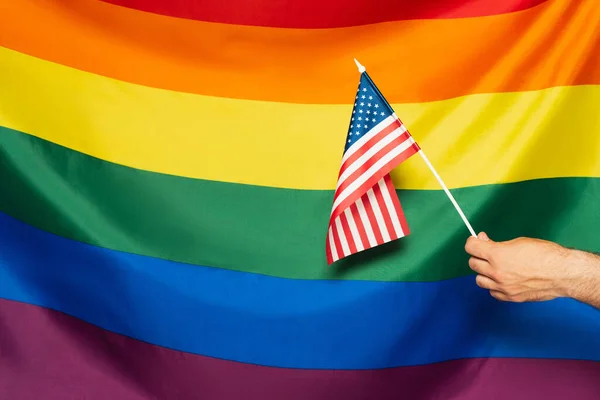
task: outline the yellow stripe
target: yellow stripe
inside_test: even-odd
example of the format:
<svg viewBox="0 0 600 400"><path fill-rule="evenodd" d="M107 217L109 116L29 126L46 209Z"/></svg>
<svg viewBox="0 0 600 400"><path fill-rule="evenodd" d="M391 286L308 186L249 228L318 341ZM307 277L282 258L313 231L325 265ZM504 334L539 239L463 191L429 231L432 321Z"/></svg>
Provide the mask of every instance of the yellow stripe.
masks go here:
<svg viewBox="0 0 600 400"><path fill-rule="evenodd" d="M176 175L240 183L304 189L334 189L336 182L354 93L348 93L348 105L305 105L215 98L145 87L98 76L41 60L6 49L0 49L0 125L25 132L99 158L137 168ZM531 92L476 95L430 103L394 105L395 109L450 187L457 187L551 177L574 176L600 176L600 85L554 88ZM395 171L397 187L419 189L439 189L438 185L419 157L413 157ZM377 70L371 74L377 80Z"/></svg>

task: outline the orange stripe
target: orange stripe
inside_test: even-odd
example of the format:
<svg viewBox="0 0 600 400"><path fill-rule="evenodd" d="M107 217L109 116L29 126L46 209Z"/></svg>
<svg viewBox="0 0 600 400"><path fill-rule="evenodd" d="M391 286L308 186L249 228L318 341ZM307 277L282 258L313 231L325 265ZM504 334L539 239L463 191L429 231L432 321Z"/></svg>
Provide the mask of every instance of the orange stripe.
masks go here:
<svg viewBox="0 0 600 400"><path fill-rule="evenodd" d="M366 65L391 102L418 102L448 98L473 93L532 90L560 85L589 84L600 83L599 58L590 56L600 53L597 24L600 19L600 2L596 0L552 0L530 9L516 13L477 18L453 20L402 21L357 27L316 30L287 29L226 25L187 20L140 12L93 0L20 0L0 2L0 45L48 60L123 80L161 88L225 97L308 103L347 103L355 91L358 77L351 57L356 57Z"/></svg>

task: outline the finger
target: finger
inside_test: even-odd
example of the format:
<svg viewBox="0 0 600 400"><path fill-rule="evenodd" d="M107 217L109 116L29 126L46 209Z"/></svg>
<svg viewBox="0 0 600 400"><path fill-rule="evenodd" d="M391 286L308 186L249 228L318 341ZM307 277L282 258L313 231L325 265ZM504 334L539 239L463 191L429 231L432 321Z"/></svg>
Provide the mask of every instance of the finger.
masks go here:
<svg viewBox="0 0 600 400"><path fill-rule="evenodd" d="M537 302L551 300L557 297L549 293L544 291L534 290L527 290L513 293L507 293L510 301L517 302Z"/></svg>
<svg viewBox="0 0 600 400"><path fill-rule="evenodd" d="M497 290L490 290L490 295L496 299L505 302L510 301L509 297L504 293Z"/></svg>
<svg viewBox="0 0 600 400"><path fill-rule="evenodd" d="M498 284L490 278L484 275L477 275L476 278L476 283L479 287L493 291L498 291Z"/></svg>
<svg viewBox="0 0 600 400"><path fill-rule="evenodd" d="M507 294L498 290L494 289L495 290L490 290L490 294L496 299L501 301L518 303L531 302L538 302L550 300L554 299L556 297L546 294L542 294L535 292L527 292L515 293Z"/></svg>
<svg viewBox="0 0 600 400"><path fill-rule="evenodd" d="M490 274L492 268L488 261L475 257L471 257L469 260L469 266L473 271L483 275L490 276L491 272Z"/></svg>
<svg viewBox="0 0 600 400"><path fill-rule="evenodd" d="M488 235L484 232L480 232L477 237L481 240L488 241L490 241L490 239Z"/></svg>
<svg viewBox="0 0 600 400"><path fill-rule="evenodd" d="M465 247L466 252L472 256L482 259L487 260L491 248L492 242L490 241L483 240L473 237L468 237Z"/></svg>

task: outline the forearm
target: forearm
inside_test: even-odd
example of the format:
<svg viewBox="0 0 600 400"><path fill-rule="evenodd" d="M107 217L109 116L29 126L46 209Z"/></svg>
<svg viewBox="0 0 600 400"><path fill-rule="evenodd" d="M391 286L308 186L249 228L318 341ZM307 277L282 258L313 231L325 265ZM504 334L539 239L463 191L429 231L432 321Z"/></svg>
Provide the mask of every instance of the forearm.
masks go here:
<svg viewBox="0 0 600 400"><path fill-rule="evenodd" d="M567 267L565 272L566 276L561 286L565 295L572 298L590 305L596 308L600 309L600 256L581 251L573 250L568 257Z"/></svg>

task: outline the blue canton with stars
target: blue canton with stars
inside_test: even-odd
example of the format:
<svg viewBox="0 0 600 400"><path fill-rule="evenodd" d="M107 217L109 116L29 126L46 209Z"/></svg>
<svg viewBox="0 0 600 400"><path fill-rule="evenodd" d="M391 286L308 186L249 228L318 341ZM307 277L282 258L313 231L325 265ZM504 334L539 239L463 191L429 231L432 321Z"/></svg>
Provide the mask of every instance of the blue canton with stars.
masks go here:
<svg viewBox="0 0 600 400"><path fill-rule="evenodd" d="M362 72L359 87L356 96L344 151L345 152L359 139L379 123L394 113L390 105L383 97L367 73Z"/></svg>

